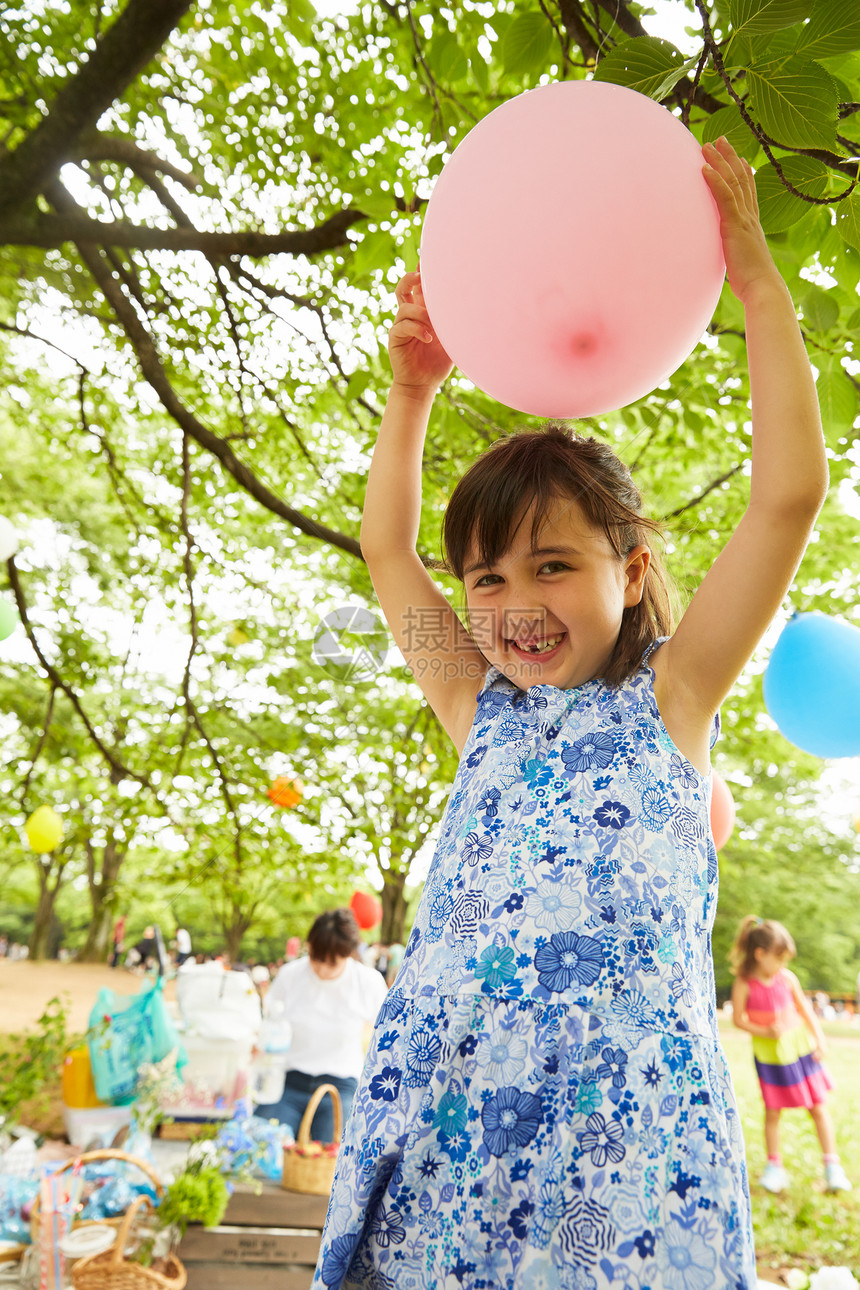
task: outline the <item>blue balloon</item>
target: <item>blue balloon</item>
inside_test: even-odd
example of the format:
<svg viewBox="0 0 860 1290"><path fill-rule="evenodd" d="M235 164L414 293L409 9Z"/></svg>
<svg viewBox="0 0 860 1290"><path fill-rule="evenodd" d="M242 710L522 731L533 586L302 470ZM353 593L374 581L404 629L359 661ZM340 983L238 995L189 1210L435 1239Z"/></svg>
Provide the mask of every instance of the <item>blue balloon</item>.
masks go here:
<svg viewBox="0 0 860 1290"><path fill-rule="evenodd" d="M786 739L804 751L822 758L834 758L860 755L860 630L844 621L815 612L794 615L783 630L771 655L764 677L764 697L767 710Z"/></svg>

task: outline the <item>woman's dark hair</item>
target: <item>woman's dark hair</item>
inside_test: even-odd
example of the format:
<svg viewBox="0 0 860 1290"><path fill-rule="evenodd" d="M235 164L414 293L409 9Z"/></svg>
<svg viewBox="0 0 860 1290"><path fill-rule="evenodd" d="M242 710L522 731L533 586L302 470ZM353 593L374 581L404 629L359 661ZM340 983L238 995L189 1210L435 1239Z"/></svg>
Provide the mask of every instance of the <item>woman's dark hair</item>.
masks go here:
<svg viewBox="0 0 860 1290"><path fill-rule="evenodd" d="M510 547L516 529L530 505L535 504L530 540L535 548L540 532L563 499L575 501L593 528L603 531L617 555L622 558L660 534L660 525L641 514L642 500L627 468L607 445L595 439L582 437L558 422L549 422L541 431L518 432L499 440L476 461L453 491L443 522L443 543L447 569L461 581L473 538L478 560L493 567ZM624 609L619 636L604 679L610 684L619 684L636 670L648 646L658 637L671 634L674 627L671 601L672 585L654 550L639 604Z"/></svg>
<svg viewBox="0 0 860 1290"><path fill-rule="evenodd" d="M360 930L354 915L348 907L323 912L315 920L310 929L307 939L310 958L318 962L333 963L339 958L345 958L353 955L361 942Z"/></svg>
<svg viewBox="0 0 860 1290"><path fill-rule="evenodd" d="M729 955L732 973L742 979L746 979L754 973L756 966L755 952L759 949L773 953L778 957L793 958L796 953L795 943L787 929L779 922L772 920L766 920L754 915L749 915L744 918L739 926L735 941Z"/></svg>

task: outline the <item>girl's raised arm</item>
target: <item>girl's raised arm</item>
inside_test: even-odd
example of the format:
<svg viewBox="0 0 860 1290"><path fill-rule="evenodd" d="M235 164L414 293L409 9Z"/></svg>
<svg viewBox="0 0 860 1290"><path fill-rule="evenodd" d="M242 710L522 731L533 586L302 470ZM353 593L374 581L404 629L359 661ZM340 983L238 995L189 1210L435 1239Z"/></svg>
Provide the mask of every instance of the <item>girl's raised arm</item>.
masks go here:
<svg viewBox="0 0 860 1290"><path fill-rule="evenodd" d="M828 474L815 385L790 294L771 257L759 219L753 171L724 138L704 148L704 175L719 208L722 238L730 286L744 306L751 392L753 432L750 501L741 523L699 587L674 636L655 656L656 693L663 718L676 743L701 770L708 765L707 739L712 718L781 605L799 565L827 489Z"/></svg>
<svg viewBox="0 0 860 1290"><path fill-rule="evenodd" d="M397 287L398 312L389 335L389 352L394 376L370 467L360 536L361 546L381 607L395 640L420 688L459 752L463 749L474 715L476 695L488 665L451 606L422 563L416 549L420 517L423 446L432 403L439 386L453 367L432 329L421 291L419 272L403 277Z"/></svg>

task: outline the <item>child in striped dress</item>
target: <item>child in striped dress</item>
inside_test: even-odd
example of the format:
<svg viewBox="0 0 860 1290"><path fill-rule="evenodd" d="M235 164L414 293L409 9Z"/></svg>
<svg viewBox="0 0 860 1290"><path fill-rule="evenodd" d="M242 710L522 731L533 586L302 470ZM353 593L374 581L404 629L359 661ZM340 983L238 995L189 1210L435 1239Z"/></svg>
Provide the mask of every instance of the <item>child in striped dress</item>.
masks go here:
<svg viewBox="0 0 860 1290"><path fill-rule="evenodd" d="M753 1035L753 1052L765 1108L765 1137L768 1164L759 1182L770 1192L782 1192L788 1181L779 1150L779 1121L783 1108L805 1107L811 1114L822 1149L827 1191L851 1190L851 1186L836 1152L834 1129L825 1101L833 1083L822 1061L826 1041L817 1019L795 976L785 965L797 953L791 935L781 923L751 915L742 921L730 956L736 980L732 992L733 1024Z"/></svg>

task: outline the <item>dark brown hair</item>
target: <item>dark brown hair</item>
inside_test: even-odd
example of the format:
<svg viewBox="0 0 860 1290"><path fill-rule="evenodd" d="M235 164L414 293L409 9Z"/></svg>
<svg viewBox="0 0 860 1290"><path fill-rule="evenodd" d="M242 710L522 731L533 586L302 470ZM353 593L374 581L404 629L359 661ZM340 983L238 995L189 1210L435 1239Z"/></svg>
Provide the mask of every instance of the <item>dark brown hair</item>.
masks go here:
<svg viewBox="0 0 860 1290"><path fill-rule="evenodd" d="M779 957L793 958L796 953L795 943L789 932L781 923L771 920L764 920L755 915L749 915L744 918L739 926L735 941L729 955L732 973L744 980L754 974L756 966L755 952L759 949L774 953Z"/></svg>
<svg viewBox="0 0 860 1290"><path fill-rule="evenodd" d="M360 930L354 915L349 908L339 908L321 913L311 926L307 939L310 958L315 961L333 964L338 958L346 958L353 955L361 942Z"/></svg>
<svg viewBox="0 0 860 1290"><path fill-rule="evenodd" d="M549 422L542 430L518 432L498 440L475 463L455 487L443 520L443 543L447 568L462 582L465 563L473 538L480 561L492 567L506 552L526 510L535 503L530 542L536 547L540 531L559 501L574 500L592 527L603 532L620 559L660 534L659 524L641 514L642 499L626 466L605 443L576 434L561 423ZM648 646L658 637L671 634L674 625L671 602L672 585L654 550L639 604L624 609L619 636L604 679L611 684L619 684L636 670Z"/></svg>

